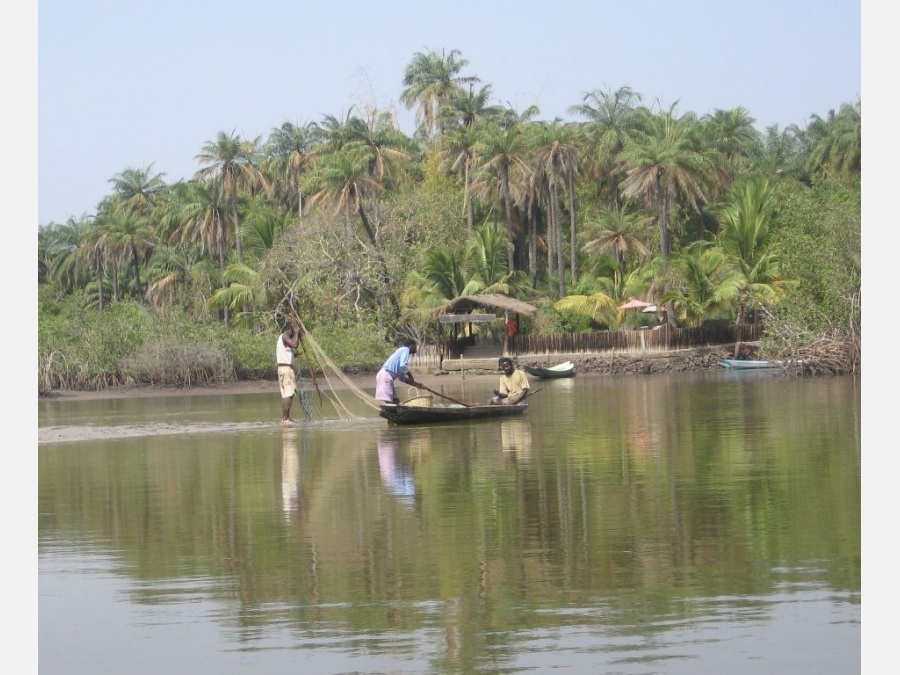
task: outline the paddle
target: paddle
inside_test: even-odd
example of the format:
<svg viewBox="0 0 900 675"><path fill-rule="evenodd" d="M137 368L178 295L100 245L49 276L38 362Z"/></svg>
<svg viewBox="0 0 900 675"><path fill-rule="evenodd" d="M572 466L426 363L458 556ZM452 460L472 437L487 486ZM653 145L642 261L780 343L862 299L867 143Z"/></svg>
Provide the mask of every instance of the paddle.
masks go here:
<svg viewBox="0 0 900 675"><path fill-rule="evenodd" d="M444 395L438 392L431 389L420 382L416 382L414 386L425 390L431 393L458 404L468 408L472 406L471 405Z"/></svg>

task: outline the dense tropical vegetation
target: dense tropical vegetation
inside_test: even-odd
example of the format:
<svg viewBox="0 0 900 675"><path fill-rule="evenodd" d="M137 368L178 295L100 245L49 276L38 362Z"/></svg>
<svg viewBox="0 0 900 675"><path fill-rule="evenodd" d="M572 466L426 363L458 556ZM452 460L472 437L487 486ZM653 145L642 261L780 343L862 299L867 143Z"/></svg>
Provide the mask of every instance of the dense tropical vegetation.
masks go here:
<svg viewBox="0 0 900 675"><path fill-rule="evenodd" d="M403 75L402 104L415 111L418 127L412 137L402 132L390 112L356 109L301 124L281 121L264 140L221 131L195 155L199 168L191 179L169 183L150 166L125 168L110 179L111 191L91 214L38 226L39 378L42 390L63 386L96 387L136 379L161 379L160 364L180 353L191 382L267 372L272 344L288 301L314 335L327 336L324 347L345 367L372 365L401 333L429 340L435 328L426 311L456 296L486 291L537 301L582 330L627 328L618 306L632 296L658 303L670 323L694 326L708 320L764 321L770 348L800 348L826 340L860 346L861 103L847 103L802 125L757 130L748 111L737 107L701 116L649 103L629 87L590 91L569 109L573 119L540 120L537 106L520 111L498 104L458 50L414 54ZM521 327L536 332L557 321Z"/></svg>

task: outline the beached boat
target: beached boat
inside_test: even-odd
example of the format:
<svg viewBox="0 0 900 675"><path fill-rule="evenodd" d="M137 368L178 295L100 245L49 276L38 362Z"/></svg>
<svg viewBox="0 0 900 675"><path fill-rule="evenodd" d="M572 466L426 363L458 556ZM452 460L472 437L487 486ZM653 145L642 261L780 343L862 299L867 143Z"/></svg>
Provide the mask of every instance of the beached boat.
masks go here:
<svg viewBox="0 0 900 675"><path fill-rule="evenodd" d="M395 424L414 424L457 421L509 416L523 414L527 409L527 404L523 403L515 405L479 405L465 406L456 404L450 405L438 405L426 406L383 403L380 408L380 416Z"/></svg>
<svg viewBox="0 0 900 675"><path fill-rule="evenodd" d="M527 373L533 376L544 379L563 378L573 377L575 374L575 366L570 360L551 367L542 367L522 364L521 368Z"/></svg>
<svg viewBox="0 0 900 675"><path fill-rule="evenodd" d="M722 359L724 360L719 361L719 365L727 369L751 369L774 368L778 367L778 364L769 361L761 360Z"/></svg>

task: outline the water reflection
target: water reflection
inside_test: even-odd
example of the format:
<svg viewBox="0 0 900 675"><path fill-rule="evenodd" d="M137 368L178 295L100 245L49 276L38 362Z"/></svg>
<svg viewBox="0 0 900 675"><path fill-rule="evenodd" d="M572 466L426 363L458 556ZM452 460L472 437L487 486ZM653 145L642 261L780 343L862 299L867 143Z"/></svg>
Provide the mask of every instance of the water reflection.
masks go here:
<svg viewBox="0 0 900 675"><path fill-rule="evenodd" d="M290 520L290 513L300 511L300 485L299 481L300 469L300 462L296 429L287 428L282 430L282 509L286 520Z"/></svg>
<svg viewBox="0 0 900 675"><path fill-rule="evenodd" d="M503 419L500 423L501 443L504 453L517 453L524 456L530 453L532 448L532 438L530 422L528 419L520 418L514 419Z"/></svg>
<svg viewBox="0 0 900 675"><path fill-rule="evenodd" d="M119 661L119 672L363 672L435 673L545 671L688 674L816 672L823 675L851 673L859 649L860 515L859 389L851 380L781 382L756 378L679 377L579 378L549 383L521 418L391 429L380 419L318 419L290 430L256 422L271 417L270 395L239 411L249 426L237 430L45 445L38 448L41 672L114 672L107 661ZM99 409L57 410L74 424L88 424ZM209 411L184 401L182 414L206 423ZM464 396L448 387L448 396L485 399L493 382ZM153 404L145 402L142 415L152 422Z"/></svg>
<svg viewBox="0 0 900 675"><path fill-rule="evenodd" d="M416 489L411 458L407 455L401 457L398 447L398 437L390 431L381 431L378 436L377 447L378 463L381 478L385 486L396 498L397 502L406 506L415 506Z"/></svg>

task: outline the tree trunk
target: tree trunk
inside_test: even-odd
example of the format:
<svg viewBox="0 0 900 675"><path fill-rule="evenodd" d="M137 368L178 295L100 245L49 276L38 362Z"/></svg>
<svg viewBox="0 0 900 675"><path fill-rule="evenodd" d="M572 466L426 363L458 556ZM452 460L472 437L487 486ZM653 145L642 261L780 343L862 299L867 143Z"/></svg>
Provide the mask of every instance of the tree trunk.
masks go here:
<svg viewBox="0 0 900 675"><path fill-rule="evenodd" d="M506 231L508 244L507 248L508 262L508 271L511 273L515 271L514 250L514 246L512 226L511 201L509 183L509 175L508 168L504 167L502 179L502 184L506 224Z"/></svg>
<svg viewBox="0 0 900 675"><path fill-rule="evenodd" d="M574 178L573 174L569 172L568 177L569 203L570 215L570 244L571 246L570 257L571 272L573 284L577 281L578 275L577 248L576 211L576 207Z"/></svg>
<svg viewBox="0 0 900 675"><path fill-rule="evenodd" d="M555 183L550 186L551 209L555 223L554 231L555 235L555 246L557 261L558 275L558 290L559 298L565 297L566 293L565 264L565 260L562 231L561 226L561 211L559 205L558 187Z"/></svg>
<svg viewBox="0 0 900 675"><path fill-rule="evenodd" d="M140 277L139 264L139 254L133 243L132 246L132 262L135 281L137 299L139 303L143 303L143 294Z"/></svg>
<svg viewBox="0 0 900 675"><path fill-rule="evenodd" d="M465 206L467 221L467 231L471 234L474 230L474 206L470 192L470 179L469 175L470 159L467 154L465 164Z"/></svg>
<svg viewBox="0 0 900 675"><path fill-rule="evenodd" d="M374 231L361 205L358 210L362 223L371 243L381 271L382 283L395 318L399 318L400 314L399 303L394 292L390 277L385 260Z"/></svg>

